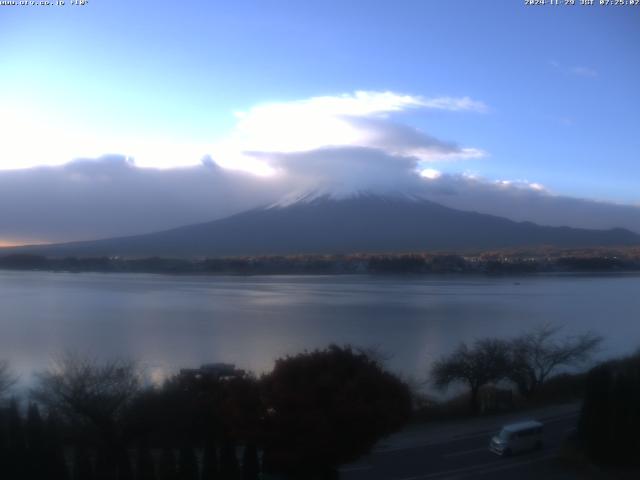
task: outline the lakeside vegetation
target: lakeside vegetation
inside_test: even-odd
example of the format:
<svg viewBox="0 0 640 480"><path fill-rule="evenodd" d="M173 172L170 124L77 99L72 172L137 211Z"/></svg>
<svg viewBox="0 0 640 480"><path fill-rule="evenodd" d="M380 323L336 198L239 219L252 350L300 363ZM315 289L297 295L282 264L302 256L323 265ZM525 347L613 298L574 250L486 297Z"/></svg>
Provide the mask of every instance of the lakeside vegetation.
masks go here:
<svg viewBox="0 0 640 480"><path fill-rule="evenodd" d="M640 429L640 350L636 354L623 358L607 361L590 370L586 379L584 399L578 429L578 445L589 458L601 464L629 467L640 467L640 438L638 433Z"/></svg>
<svg viewBox="0 0 640 480"><path fill-rule="evenodd" d="M99 257L76 257L54 258L28 254L11 254L0 257L0 269L69 272L153 273L170 274L225 275L324 274L478 274L501 275L564 272L629 272L640 271L640 246L615 249L561 249L547 248L458 253L396 253L374 254L367 253L342 255L336 254L319 255L255 256L188 259L152 257L146 258Z"/></svg>
<svg viewBox="0 0 640 480"><path fill-rule="evenodd" d="M584 399L576 445L590 461L611 465L634 465L639 455L635 434L639 427L640 356L602 363L587 372L565 373L562 367L586 365L602 340L591 332L572 337L560 335L559 329L545 325L508 340L488 338L464 345L437 360L428 373L431 382L442 387L460 381L470 392L444 402L426 402L416 390L384 368L384 359L378 352L335 346L278 359L270 373L257 377L230 364L215 364L184 370L160 383L149 383L138 363L126 360L104 361L75 353L64 354L38 375L35 385L21 402L8 396L15 382L7 362L0 362L0 397L7 401L0 405L0 470L15 479L94 480L254 480L261 478L336 480L338 467L369 453L378 440L398 430L410 421L431 422L459 416L473 416Z"/></svg>
<svg viewBox="0 0 640 480"><path fill-rule="evenodd" d="M476 414L481 411L481 402L496 405L501 402L508 404L511 397L511 386L525 400L534 399L538 392L552 375L562 368L579 367L589 361L603 340L601 336L591 332L572 337L559 337L560 328L547 324L536 328L512 339L485 338L476 340L471 346L463 342L452 353L437 360L431 368L430 377L438 388L445 389L452 384L463 384L468 388L470 413ZM481 389L489 385L499 385L508 384L509 389L501 391L509 394L507 399L505 394L499 399L500 390L493 389L493 398L481 398Z"/></svg>
<svg viewBox="0 0 640 480"><path fill-rule="evenodd" d="M124 360L102 362L85 355L66 353L38 376L38 381L30 393L26 417L14 398L5 409L0 408L0 473L13 479L96 480L258 480L260 471L266 475L259 478L276 478L320 480L337 478L337 467L367 453L380 438L400 429L411 417L411 396L409 387L367 353L347 347L330 347L279 359L271 372L258 378L231 365L216 364L183 370L159 385L145 384L142 371L135 362ZM0 376L6 379L5 393L13 381L4 363Z"/></svg>

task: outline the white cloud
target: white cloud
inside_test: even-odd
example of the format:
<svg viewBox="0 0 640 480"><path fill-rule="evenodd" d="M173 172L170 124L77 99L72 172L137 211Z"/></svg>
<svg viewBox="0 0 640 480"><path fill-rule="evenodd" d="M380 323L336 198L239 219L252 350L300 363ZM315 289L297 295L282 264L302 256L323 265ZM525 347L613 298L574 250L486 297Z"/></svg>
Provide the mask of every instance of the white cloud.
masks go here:
<svg viewBox="0 0 640 480"><path fill-rule="evenodd" d="M421 183L417 170L418 162L416 158L393 155L377 148L343 146L322 148L303 152L269 154L269 162L282 172L281 179L286 178L290 184L294 185L296 194L308 191L320 191L337 196L343 196L362 191L372 191L380 193L408 193L419 190Z"/></svg>
<svg viewBox="0 0 640 480"><path fill-rule="evenodd" d="M428 179L433 180L440 178L442 176L442 172L439 171L435 169L428 168L421 171L420 170L420 175Z"/></svg>
<svg viewBox="0 0 640 480"><path fill-rule="evenodd" d="M386 118L349 118L351 126L359 131L361 140L358 145L369 148L377 148L391 155L413 157L425 162L440 160L451 160L483 157L484 153L479 149L461 147L454 142L443 141L429 135L411 126L394 122Z"/></svg>
<svg viewBox="0 0 640 480"><path fill-rule="evenodd" d="M357 91L350 94L314 97L302 100L266 103L235 114L236 123L230 135L213 144L179 137L146 135L136 132L116 134L72 118L56 118L34 107L11 105L0 106L0 129L3 133L3 140L0 146L0 169L15 169L36 167L43 165L62 165L76 158L96 158L113 152L133 158L138 166L154 168L172 168L198 165L203 155L210 154L222 166L251 172L262 176L274 174L273 168L253 152L299 152L334 146L353 146L381 148L389 153L416 156L424 160L436 158L466 158L480 155L479 150L438 141L416 130L408 134L412 127L390 123L389 116L412 109L463 111L485 111L486 105L468 97L428 97L400 94L388 91ZM409 144L402 145L401 137L411 140Z"/></svg>
<svg viewBox="0 0 640 480"><path fill-rule="evenodd" d="M465 173L463 174L442 174L433 179L425 175L422 192L424 197L449 207L464 210L471 210L504 217L518 221L529 221L543 225L605 229L618 227L632 230L640 234L640 207L569 197L552 193L543 185L525 180L491 180L475 174Z"/></svg>
<svg viewBox="0 0 640 480"><path fill-rule="evenodd" d="M542 224L600 228L623 227L640 232L640 207L618 205L553 195L543 185L525 180L492 180L473 174L448 174L434 168L421 168L417 158L392 156L378 149L359 147L334 147L305 152L283 153L272 159L277 165L278 174L266 178L221 168L208 158L197 166L162 170L137 167L122 156L112 156L91 160L79 160L62 166L6 171L0 171L0 244L46 241L63 241L110 237L155 231L224 217L247 209L280 201L287 195L291 200L309 192L332 193L338 196L364 190L380 193L401 193L421 196L453 208L479 211L518 220L527 220Z"/></svg>
<svg viewBox="0 0 640 480"><path fill-rule="evenodd" d="M543 192L550 193L542 184L534 182L530 182L527 180L514 180L504 179L502 180L496 180L492 183L499 188L517 189L524 190L530 190L538 192ZM465 176L464 178L475 180L481 182L487 182L487 180L479 176Z"/></svg>
<svg viewBox="0 0 640 480"><path fill-rule="evenodd" d="M21 127L46 128L48 120L26 112L0 125L7 128L0 153L3 162L20 157L32 167L45 158L61 165L0 171L0 243L78 240L148 232L219 218L250 208L277 202L285 196L293 199L312 190L342 195L364 190L382 193L405 193L422 196L451 207L546 224L597 228L626 227L640 232L640 208L602 203L553 195L541 184L525 180L487 179L475 173L447 174L440 170L443 161L484 156L482 149L436 138L393 117L411 108L482 111L487 107L468 98L428 98L384 92L356 92L348 95L328 96L257 106L237 115L238 123L230 135L213 146L192 145L170 140L135 139L129 142L112 140L104 144L84 130L69 132L54 128L35 138ZM86 159L65 163L64 156L80 146L87 149ZM125 155L98 156L90 153L108 147ZM201 151L211 150L214 157L201 160ZM6 155L12 150L18 157Z"/></svg>
<svg viewBox="0 0 640 480"><path fill-rule="evenodd" d="M428 108L439 109L454 111L467 111L484 112L488 111L488 107L482 102L474 100L468 97L455 98L453 97L436 97L438 98L422 99L421 106Z"/></svg>
<svg viewBox="0 0 640 480"><path fill-rule="evenodd" d="M439 97L429 98L386 92L358 91L352 94L314 97L304 100L258 105L245 112L236 112L237 124L231 135L213 146L212 154L222 166L252 171L259 167L265 172L269 173L268 154L303 152L332 147L350 147L377 148L390 155L415 157L424 161L479 157L485 155L480 149L472 147L461 147L454 143L436 139L408 125L397 123L390 118L393 114L412 109L434 109L456 111L486 111L485 105L468 97ZM257 159L262 159L262 167Z"/></svg>
<svg viewBox="0 0 640 480"><path fill-rule="evenodd" d="M136 164L143 167L168 168L197 165L202 157L209 149L209 145L176 138L158 138L141 136L137 133L126 136L117 136L104 132L98 132L94 126L67 119L56 118L36 109L6 105L0 108L0 130L2 134L2 141L0 145L0 169L14 169L31 168L45 165L52 166L65 164L76 158L94 158L114 152L122 154L135 159Z"/></svg>
<svg viewBox="0 0 640 480"><path fill-rule="evenodd" d="M112 155L94 159L77 160L61 166L47 166L28 169L0 171L0 243L25 243L93 239L155 231L193 223L208 221L271 202L291 190L291 185L279 180L268 180L245 173L224 170L207 158L200 165L180 168L158 169L141 168L133 164L123 156Z"/></svg>
<svg viewBox="0 0 640 480"><path fill-rule="evenodd" d="M393 115L412 109L466 111L484 111L484 104L466 97L421 97L390 92L358 91L354 93L259 105L236 114L237 122L230 135L213 145L191 143L171 138L113 137L91 125L79 125L62 118L58 123L37 110L7 106L0 113L3 141L0 145L0 219L4 227L0 242L74 240L145 232L217 218L273 200L293 191L322 188L344 193L360 189L397 190L417 188L424 162L482 156L481 150L438 139L411 126L392 120ZM214 160L200 162L207 151ZM71 158L96 159L70 161ZM103 154L117 151L118 155Z"/></svg>

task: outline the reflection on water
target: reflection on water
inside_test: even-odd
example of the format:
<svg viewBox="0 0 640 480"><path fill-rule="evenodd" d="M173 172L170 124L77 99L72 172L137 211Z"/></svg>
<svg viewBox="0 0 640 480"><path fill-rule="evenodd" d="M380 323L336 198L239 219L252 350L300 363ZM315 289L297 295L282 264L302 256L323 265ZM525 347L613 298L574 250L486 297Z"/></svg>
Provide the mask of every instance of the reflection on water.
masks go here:
<svg viewBox="0 0 640 480"><path fill-rule="evenodd" d="M503 277L497 278L462 276L432 277L307 276L265 277L180 277L134 274L75 274L32 272L0 272L0 358L7 357L24 378L46 365L52 354L68 348L86 350L101 355L132 356L141 360L154 375L185 366L194 366L205 362L226 361L257 372L269 370L277 357L332 343L377 346L392 356L389 365L393 370L422 379L430 361L453 348L458 342L491 335L510 336L539 323L552 322L565 325L567 334L592 329L606 336L604 355L628 353L640 346L640 275Z"/></svg>

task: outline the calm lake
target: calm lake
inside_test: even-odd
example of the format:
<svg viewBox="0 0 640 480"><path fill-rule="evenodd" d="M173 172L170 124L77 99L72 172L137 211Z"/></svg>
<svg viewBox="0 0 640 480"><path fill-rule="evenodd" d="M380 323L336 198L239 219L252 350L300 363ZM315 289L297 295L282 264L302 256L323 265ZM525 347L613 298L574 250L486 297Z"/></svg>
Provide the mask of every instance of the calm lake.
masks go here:
<svg viewBox="0 0 640 480"><path fill-rule="evenodd" d="M640 347L640 275L554 275L515 277L451 276L305 276L201 277L124 274L18 272L0 271L0 358L7 358L26 384L34 371L44 368L53 355L66 349L89 351L101 356L128 356L140 360L154 377L202 363L225 361L256 372L268 371L277 357L335 343L379 348L390 356L390 369L423 380L429 363L461 342L487 336L510 336L546 321L562 325L568 335L592 329L606 337L600 357L630 353Z"/></svg>

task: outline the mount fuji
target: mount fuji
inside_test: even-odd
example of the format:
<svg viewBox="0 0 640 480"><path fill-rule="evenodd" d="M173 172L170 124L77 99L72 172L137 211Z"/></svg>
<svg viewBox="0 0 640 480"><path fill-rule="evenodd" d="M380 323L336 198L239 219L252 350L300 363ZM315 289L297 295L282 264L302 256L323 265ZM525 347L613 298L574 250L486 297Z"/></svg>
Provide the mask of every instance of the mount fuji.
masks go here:
<svg viewBox="0 0 640 480"><path fill-rule="evenodd" d="M521 247L550 246L562 248L640 245L640 235L624 229L596 230L542 226L527 222L518 222L490 215L452 209L416 196L361 193L340 198L326 194L308 195L292 200L248 211L210 222L191 225L154 233L92 241L7 248L1 249L0 253L30 253L56 257L70 256L173 257L189 258L204 257L322 253L453 251L482 250Z"/></svg>

